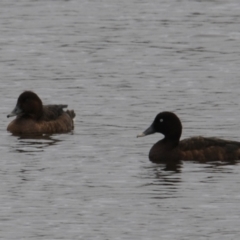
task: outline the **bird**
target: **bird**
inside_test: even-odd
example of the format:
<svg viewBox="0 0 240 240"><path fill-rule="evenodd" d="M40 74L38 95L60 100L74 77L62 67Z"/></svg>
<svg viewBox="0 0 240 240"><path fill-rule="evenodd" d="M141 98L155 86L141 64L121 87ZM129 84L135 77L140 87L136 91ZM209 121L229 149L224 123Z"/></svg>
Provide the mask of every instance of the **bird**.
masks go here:
<svg viewBox="0 0 240 240"><path fill-rule="evenodd" d="M41 100L35 92L31 91L23 91L18 98L17 103L15 107L11 113L6 116L9 117L17 116L13 121L8 124L7 130L13 134L42 134L63 133L72 131L74 129L74 125L73 120L75 116L75 112L72 110L67 110L65 111L62 109L67 108L67 105L59 104L61 105L43 105Z"/></svg>
<svg viewBox="0 0 240 240"><path fill-rule="evenodd" d="M186 139L180 140L182 132L182 124L179 118L175 113L166 111L164 112L160 112L155 118L152 124L142 133L136 137L141 137L156 133L160 133L164 135L164 138L154 144L150 150L149 155L149 160L154 163L178 163L183 160L189 160L201 162L203 163L213 161L234 161L240 159L240 142L222 139L214 137L201 137L203 136L191 137Z"/></svg>

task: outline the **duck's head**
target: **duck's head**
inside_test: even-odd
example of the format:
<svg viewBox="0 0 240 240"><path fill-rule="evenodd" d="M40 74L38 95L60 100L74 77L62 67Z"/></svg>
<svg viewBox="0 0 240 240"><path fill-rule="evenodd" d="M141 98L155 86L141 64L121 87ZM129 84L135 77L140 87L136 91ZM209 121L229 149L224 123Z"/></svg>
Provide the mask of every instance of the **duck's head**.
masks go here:
<svg viewBox="0 0 240 240"><path fill-rule="evenodd" d="M31 91L24 91L18 98L17 103L14 109L13 110L7 117L18 116L27 116L36 119L40 118L42 114L43 108L42 102L38 95Z"/></svg>
<svg viewBox="0 0 240 240"><path fill-rule="evenodd" d="M165 137L165 139L174 140L175 140L179 141L182 131L182 125L180 120L177 116L177 115L171 112L160 112L155 118L153 122L150 126L150 127L146 129L143 133L140 134L136 137L141 137L149 135L157 132L162 133Z"/></svg>

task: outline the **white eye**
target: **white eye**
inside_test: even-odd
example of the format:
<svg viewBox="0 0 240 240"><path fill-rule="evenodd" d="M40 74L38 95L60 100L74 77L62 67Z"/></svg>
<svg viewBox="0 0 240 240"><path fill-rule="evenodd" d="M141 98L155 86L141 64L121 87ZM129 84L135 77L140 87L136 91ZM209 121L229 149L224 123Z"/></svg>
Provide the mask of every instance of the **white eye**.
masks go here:
<svg viewBox="0 0 240 240"><path fill-rule="evenodd" d="M162 118L158 121L163 122L163 119Z"/></svg>

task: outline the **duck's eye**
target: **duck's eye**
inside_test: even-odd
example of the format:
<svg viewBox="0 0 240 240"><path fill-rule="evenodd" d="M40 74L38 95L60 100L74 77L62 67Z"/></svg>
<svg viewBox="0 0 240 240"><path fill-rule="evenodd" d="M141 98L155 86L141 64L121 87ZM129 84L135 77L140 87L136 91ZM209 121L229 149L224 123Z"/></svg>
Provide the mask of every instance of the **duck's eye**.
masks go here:
<svg viewBox="0 0 240 240"><path fill-rule="evenodd" d="M159 121L162 123L163 121L162 117Z"/></svg>

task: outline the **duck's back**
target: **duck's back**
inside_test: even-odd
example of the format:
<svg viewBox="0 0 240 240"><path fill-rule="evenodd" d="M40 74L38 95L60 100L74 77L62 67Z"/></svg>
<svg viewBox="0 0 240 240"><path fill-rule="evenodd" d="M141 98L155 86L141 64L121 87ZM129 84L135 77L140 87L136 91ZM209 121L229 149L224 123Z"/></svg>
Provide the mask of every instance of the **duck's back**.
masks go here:
<svg viewBox="0 0 240 240"><path fill-rule="evenodd" d="M193 137L191 138L185 139L181 141L180 141L178 146L181 160L195 160L203 162L221 160L219 161L224 161L239 160L240 158L240 142L232 141L225 140L211 137L212 138L197 137Z"/></svg>
<svg viewBox="0 0 240 240"><path fill-rule="evenodd" d="M73 120L75 116L75 112L72 110L67 110L65 111L62 109L67 108L68 105L63 105L59 104L61 105L44 105L43 108L43 114L38 124L39 131L42 132L46 131L52 133L68 132L72 130L73 130L74 126L73 124Z"/></svg>
<svg viewBox="0 0 240 240"><path fill-rule="evenodd" d="M64 113L65 113L64 108L67 108L68 105L43 105L43 112L41 120L46 121L51 121L55 120L59 117ZM75 117L75 113L73 116L69 114L69 115L72 119ZM67 112L73 112L74 114L74 111L70 111L68 110L65 112L69 113Z"/></svg>

